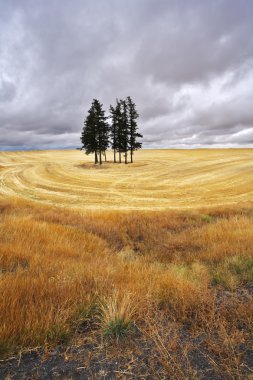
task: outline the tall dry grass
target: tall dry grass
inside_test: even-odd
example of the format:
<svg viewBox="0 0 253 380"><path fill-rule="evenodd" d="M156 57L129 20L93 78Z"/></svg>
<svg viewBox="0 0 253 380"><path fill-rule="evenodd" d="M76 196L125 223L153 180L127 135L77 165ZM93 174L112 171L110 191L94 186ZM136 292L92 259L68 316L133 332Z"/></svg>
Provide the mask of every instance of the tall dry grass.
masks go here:
<svg viewBox="0 0 253 380"><path fill-rule="evenodd" d="M98 213L92 212L80 213L10 198L0 202L0 350L3 355L21 348L53 344L69 341L79 325L88 321L103 332L109 331L113 337L114 321L126 321L125 328L130 321L152 338L162 361L178 363L169 369L172 375L180 377L188 368L181 368L182 352L178 357L176 347L180 346L180 334L173 338L168 347L169 332L172 326L187 326L193 334L205 334L205 346L211 353L210 362L223 355L223 370L219 364L217 371L226 371L230 377L240 371L236 352L241 342L246 342L252 329L253 302L247 287L253 280L253 255L252 246L253 236L252 209L215 209L196 212L108 212ZM190 349L185 342L185 356ZM213 331L218 332L214 338Z"/></svg>

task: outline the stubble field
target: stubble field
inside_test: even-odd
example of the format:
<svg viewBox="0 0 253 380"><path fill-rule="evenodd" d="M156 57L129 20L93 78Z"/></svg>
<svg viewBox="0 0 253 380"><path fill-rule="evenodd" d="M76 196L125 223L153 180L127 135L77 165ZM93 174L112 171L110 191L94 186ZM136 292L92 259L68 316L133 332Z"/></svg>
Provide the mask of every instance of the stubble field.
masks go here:
<svg viewBox="0 0 253 380"><path fill-rule="evenodd" d="M17 196L27 199L35 200L48 204L86 210L163 210L173 208L191 208L222 205L232 205L240 202L251 201L253 197L253 177L252 173L253 151L249 149L230 149L226 150L144 150L137 153L135 163L127 165L115 165L111 162L106 163L100 167L91 164L93 157L87 156L82 152L78 151L4 152L0 153L0 197ZM112 160L112 154L109 154L108 160Z"/></svg>
<svg viewBox="0 0 253 380"><path fill-rule="evenodd" d="M98 168L92 162L92 158L78 151L0 152L0 353L3 359L0 363L0 378L46 378L145 379L251 379L253 361L252 324L253 306L253 149L231 149L227 150L144 150L135 154L135 164L115 164L108 162ZM7 358L19 352L19 357Z"/></svg>

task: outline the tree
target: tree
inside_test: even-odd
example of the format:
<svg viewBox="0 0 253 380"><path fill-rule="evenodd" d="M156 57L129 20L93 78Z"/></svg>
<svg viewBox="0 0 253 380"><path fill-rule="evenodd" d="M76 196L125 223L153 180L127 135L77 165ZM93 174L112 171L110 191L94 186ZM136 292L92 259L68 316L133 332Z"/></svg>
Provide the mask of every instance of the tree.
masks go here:
<svg viewBox="0 0 253 380"><path fill-rule="evenodd" d="M98 103L97 108L97 112L99 116L98 119L98 130L100 131L99 135L100 155L100 164L102 164L102 161L101 154L103 154L106 162L106 151L108 148L110 144L109 137L110 130L109 125L107 121L107 117L105 116L105 112L102 108L102 104Z"/></svg>
<svg viewBox="0 0 253 380"><path fill-rule="evenodd" d="M109 145L109 128L105 114L105 112L102 108L102 104L96 99L93 99L92 105L88 112L88 116L86 118L84 122L84 126L81 137L81 141L86 154L95 153L95 164L99 163L102 164L102 152L104 154Z"/></svg>
<svg viewBox="0 0 253 380"><path fill-rule="evenodd" d="M137 120L139 116L135 104L129 95L126 100L120 100L116 99L116 107L110 106L111 121L111 125L109 126L105 112L101 103L97 99L93 99L91 107L85 120L81 138L82 144L83 144L82 149L85 149L86 154L95 153L95 164L99 163L102 164L102 155L104 156L106 162L106 151L110 144L114 152L114 162L117 162L116 153L119 152L119 161L121 164L121 156L124 152L125 162L127 165L128 161L128 152L130 149L131 163L133 162L133 157L134 151L142 147L142 143L137 140L143 137L138 131Z"/></svg>
<svg viewBox="0 0 253 380"><path fill-rule="evenodd" d="M121 155L123 151L124 153L124 127L122 109L122 101L117 99L116 102L115 112L116 128L116 136L115 145L116 149L119 153L119 163L121 163Z"/></svg>
<svg viewBox="0 0 253 380"><path fill-rule="evenodd" d="M121 147L125 157L125 164L127 164L127 156L129 145L130 140L129 139L129 131L130 133L129 127L128 112L127 103L125 100L121 100L120 103L121 103L122 115L122 130Z"/></svg>
<svg viewBox="0 0 253 380"><path fill-rule="evenodd" d="M91 153L95 153L95 164L99 163L98 162L98 141L97 137L96 120L96 116L94 100L92 104L92 105L88 112L88 116L86 118L84 122L84 125L81 137L81 141L83 145L81 149L85 149L85 152L87 155Z"/></svg>
<svg viewBox="0 0 253 380"><path fill-rule="evenodd" d="M110 116L112 121L111 124L110 132L111 142L111 146L113 150L114 154L114 163L116 163L116 153L118 150L118 121L116 109L117 107L118 106L114 107L111 104L110 107L110 112L111 116Z"/></svg>
<svg viewBox="0 0 253 380"><path fill-rule="evenodd" d="M129 122L129 143L130 149L131 163L133 163L133 153L134 151L139 149L142 147L142 143L137 141L138 138L142 138L143 137L140 133L136 132L138 131L137 121L136 121L139 116L138 112L137 112L135 103L134 103L130 97L129 95L127 98L127 103Z"/></svg>

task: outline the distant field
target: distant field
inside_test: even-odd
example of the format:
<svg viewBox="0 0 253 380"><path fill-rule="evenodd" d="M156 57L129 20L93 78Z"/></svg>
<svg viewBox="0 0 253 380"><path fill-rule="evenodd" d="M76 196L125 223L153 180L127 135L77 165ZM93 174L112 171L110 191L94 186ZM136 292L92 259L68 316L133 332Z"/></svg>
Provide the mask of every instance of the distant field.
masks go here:
<svg viewBox="0 0 253 380"><path fill-rule="evenodd" d="M209 206L232 205L253 200L253 149L218 149L216 150L143 150L135 154L135 163L127 165L121 164L106 163L100 167L93 165L93 156L86 156L82 151L44 151L22 152L0 152L0 197L13 196L39 201L43 203L82 209L127 210L163 210L171 208L192 208ZM112 162L112 154L107 158Z"/></svg>

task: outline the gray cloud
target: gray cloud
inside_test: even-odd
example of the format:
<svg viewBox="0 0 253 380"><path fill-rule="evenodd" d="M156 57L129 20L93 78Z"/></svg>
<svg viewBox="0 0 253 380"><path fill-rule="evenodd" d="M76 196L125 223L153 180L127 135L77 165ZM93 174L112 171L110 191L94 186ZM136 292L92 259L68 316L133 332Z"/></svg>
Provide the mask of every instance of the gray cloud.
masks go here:
<svg viewBox="0 0 253 380"><path fill-rule="evenodd" d="M106 108L119 97L133 96L141 116L139 122L146 146L196 147L201 146L253 146L253 113L252 109L253 87L253 3L246 0L215 0L209 3L198 0L181 1L153 0L131 0L127 2L122 0L72 0L47 0L43 1L25 0L0 0L0 149L65 147L80 146L79 139L85 115L94 97L100 98Z"/></svg>
<svg viewBox="0 0 253 380"><path fill-rule="evenodd" d="M9 102L13 100L16 94L16 89L15 84L10 81L5 81L7 80L2 79L0 83L0 102Z"/></svg>

